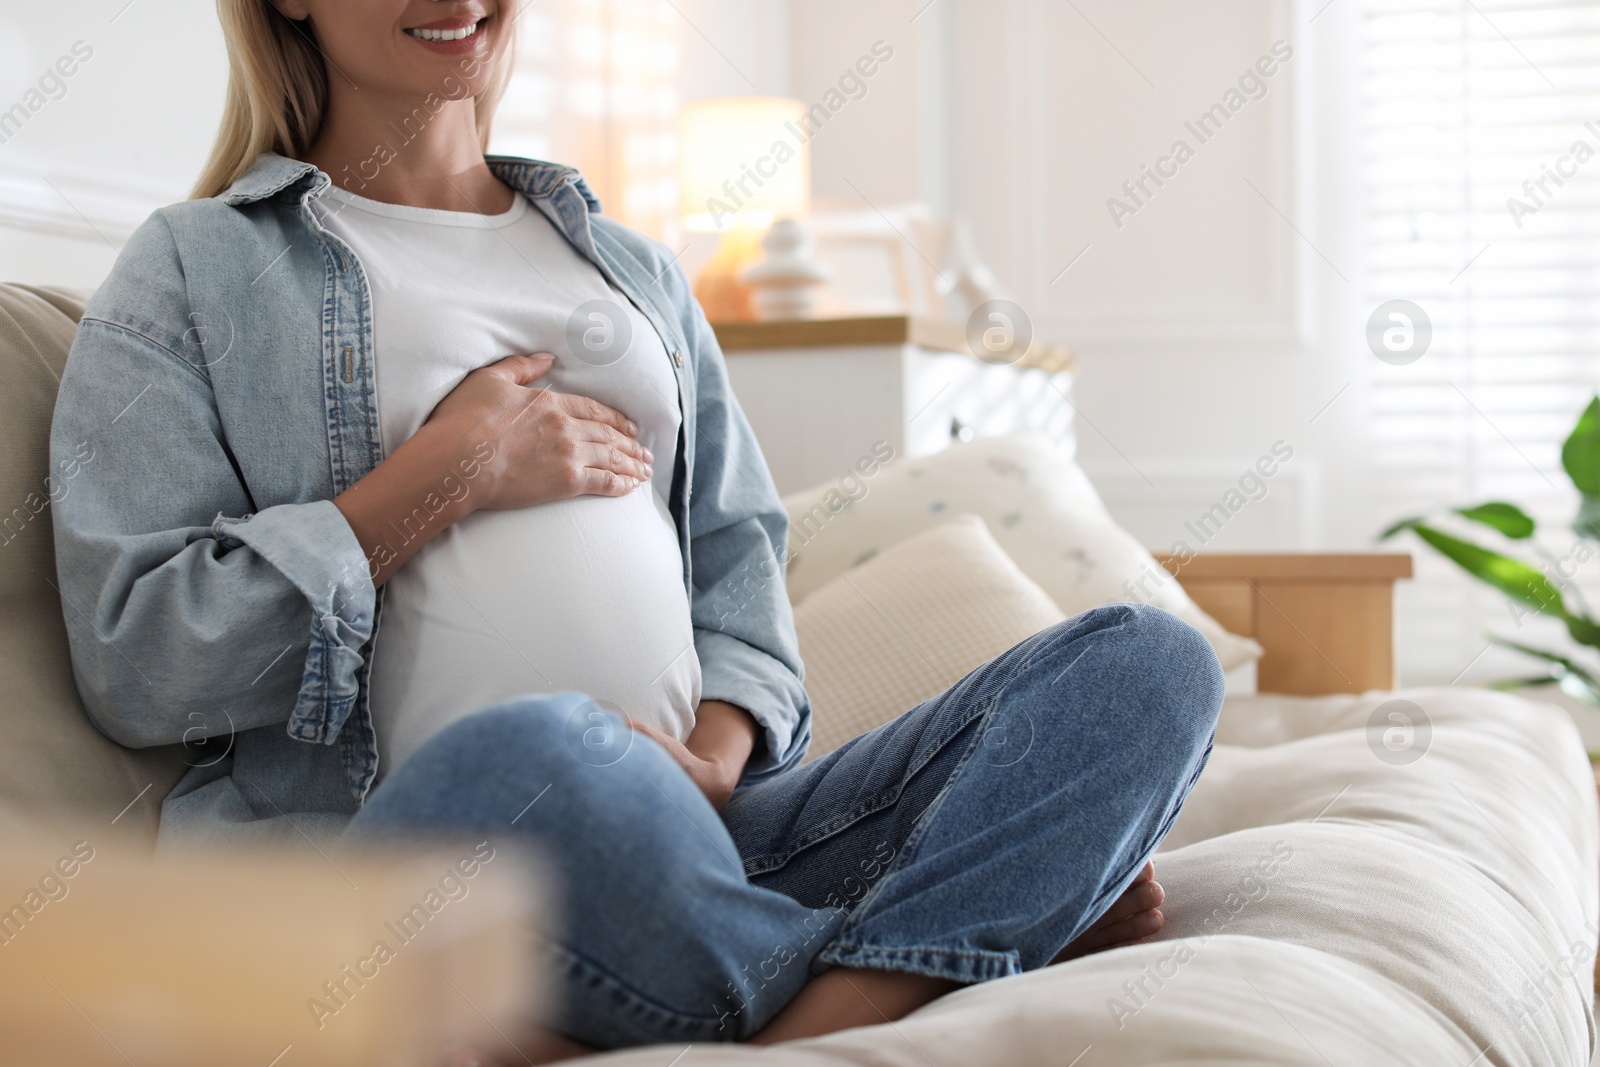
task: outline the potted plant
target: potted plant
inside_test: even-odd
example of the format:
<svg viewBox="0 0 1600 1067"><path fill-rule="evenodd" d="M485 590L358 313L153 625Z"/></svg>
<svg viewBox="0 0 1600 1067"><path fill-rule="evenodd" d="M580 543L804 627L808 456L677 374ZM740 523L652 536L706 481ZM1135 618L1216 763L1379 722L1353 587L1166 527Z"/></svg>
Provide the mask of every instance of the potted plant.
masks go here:
<svg viewBox="0 0 1600 1067"><path fill-rule="evenodd" d="M1538 528L1535 520L1514 504L1498 501L1450 510L1453 514L1470 522L1489 527L1512 541L1526 542L1542 561L1541 567L1447 533L1420 516L1399 521L1380 534L1380 542L1408 530L1478 580L1494 588L1530 613L1560 619L1575 642L1590 649L1600 649L1600 627L1567 570L1567 564L1580 565L1600 552L1600 424L1600 399L1598 395L1587 407L1561 449L1563 467L1582 497L1572 528L1578 539L1567 557L1555 557L1531 539ZM1555 684L1572 697L1600 707L1600 667L1587 666L1570 656L1490 635L1491 642L1543 661L1545 672L1536 676L1507 679L1491 684L1496 689Z"/></svg>

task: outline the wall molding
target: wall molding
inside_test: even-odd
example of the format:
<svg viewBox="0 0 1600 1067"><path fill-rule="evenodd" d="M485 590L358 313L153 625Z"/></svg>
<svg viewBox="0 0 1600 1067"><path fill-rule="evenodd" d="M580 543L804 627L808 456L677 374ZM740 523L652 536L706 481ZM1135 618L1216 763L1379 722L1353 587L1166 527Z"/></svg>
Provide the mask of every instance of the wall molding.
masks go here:
<svg viewBox="0 0 1600 1067"><path fill-rule="evenodd" d="M181 199L185 192L132 181L107 181L104 175L119 170L114 164L101 170L46 170L14 162L0 168L0 227L41 233L57 237L106 243L119 250L135 230L155 209Z"/></svg>
<svg viewBox="0 0 1600 1067"><path fill-rule="evenodd" d="M1042 335L1083 348L1136 355L1171 351L1174 346L1278 357L1309 351L1315 334L1315 279L1324 267L1307 241L1316 242L1308 112L1314 80L1313 46L1303 35L1305 0L1263 0L1259 19L1239 31L1265 47L1280 38L1296 46L1294 62L1283 65L1264 98L1249 106L1266 111L1253 120L1252 143L1267 148L1262 168L1247 175L1260 195L1235 176L1237 200L1220 173L1213 171L1212 186L1230 199L1215 201L1215 211L1252 219L1251 244L1241 252L1264 265L1236 298L1201 300L1174 284L1154 293L1129 276L1124 298L1073 304L1053 282L1078 249L1060 247L1065 231L1082 228L1081 197L1071 222L1063 222L1061 191L1074 177L1060 172L1063 139L1087 131L1089 137L1074 148L1097 159L1094 133L1113 97L1082 99L1080 109L1065 107L1049 80L1063 61L1062 42L1046 30L1058 11L1046 0L1018 0L990 14L980 0L959 0L966 30L984 39L969 46L983 55L1015 57L996 68L969 55L949 58L947 79L959 103L945 119L952 143L983 146L955 160L955 212L977 216L993 264L1012 285ZM1128 75L1126 63L1093 38L1095 62L1104 62L1107 86ZM1085 230L1086 261L1076 269L1095 271L1098 247L1112 240L1109 229L1099 238ZM1229 270L1229 255L1240 248L1218 248L1218 269ZM1126 255L1111 269L1125 275L1135 273ZM1093 7L1077 13L1085 20L1100 17ZM1128 226L1161 221L1142 217Z"/></svg>
<svg viewBox="0 0 1600 1067"><path fill-rule="evenodd" d="M1239 551L1266 548L1312 548L1314 539L1319 464L1312 456L1298 452L1290 462L1280 465L1273 477L1263 480L1265 494L1234 512L1220 532L1203 527L1198 537L1192 527L1195 520L1220 502L1248 469L1246 462L1139 460L1137 472L1127 466L1085 468L1112 517L1149 547L1168 551L1180 540L1196 551Z"/></svg>

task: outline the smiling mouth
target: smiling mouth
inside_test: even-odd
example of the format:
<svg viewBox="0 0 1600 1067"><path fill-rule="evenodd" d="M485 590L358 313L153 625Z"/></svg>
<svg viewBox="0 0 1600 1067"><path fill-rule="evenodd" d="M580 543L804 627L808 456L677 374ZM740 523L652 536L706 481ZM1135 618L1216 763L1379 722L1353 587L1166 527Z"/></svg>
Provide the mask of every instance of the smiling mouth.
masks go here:
<svg viewBox="0 0 1600 1067"><path fill-rule="evenodd" d="M448 42L466 39L475 36L482 27L486 19L481 19L468 26L452 29L411 28L404 32L420 40L430 42Z"/></svg>

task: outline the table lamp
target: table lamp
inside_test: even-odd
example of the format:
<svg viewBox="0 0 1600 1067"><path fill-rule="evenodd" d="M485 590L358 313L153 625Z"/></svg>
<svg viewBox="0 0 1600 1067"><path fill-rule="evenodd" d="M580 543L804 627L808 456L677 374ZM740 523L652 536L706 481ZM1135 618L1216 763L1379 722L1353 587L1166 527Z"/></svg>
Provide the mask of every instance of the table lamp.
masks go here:
<svg viewBox="0 0 1600 1067"><path fill-rule="evenodd" d="M707 99L684 107L679 118L680 213L685 230L721 234L720 243L695 282L695 295L712 321L744 321L753 318L752 287L740 276L761 255L760 237L777 219L801 217L810 209L810 159L804 106L800 101L766 97Z"/></svg>

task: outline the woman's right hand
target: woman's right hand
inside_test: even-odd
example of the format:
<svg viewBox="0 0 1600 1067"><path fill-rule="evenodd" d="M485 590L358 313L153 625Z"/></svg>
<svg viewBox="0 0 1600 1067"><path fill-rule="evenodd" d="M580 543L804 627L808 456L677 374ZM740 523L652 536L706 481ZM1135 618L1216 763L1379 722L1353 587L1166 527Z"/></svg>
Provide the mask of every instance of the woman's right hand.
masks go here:
<svg viewBox="0 0 1600 1067"><path fill-rule="evenodd" d="M638 427L616 410L588 398L532 386L553 366L554 356L511 356L472 372L437 405L424 424L424 431L444 435L465 453L477 456L484 469L473 482L470 502L474 510L509 510L582 495L626 496L652 477L653 454L637 440Z"/></svg>

